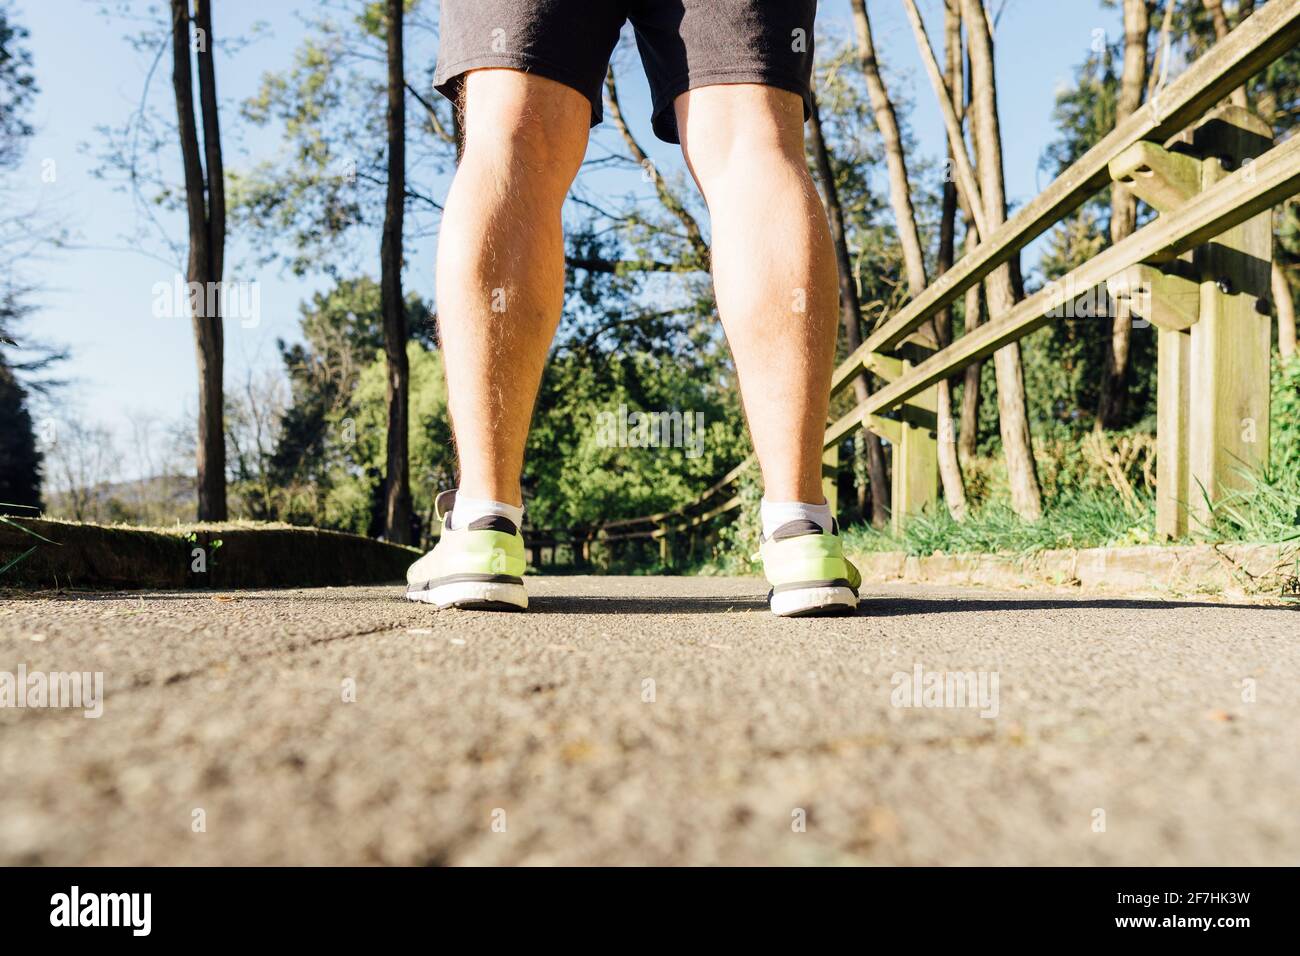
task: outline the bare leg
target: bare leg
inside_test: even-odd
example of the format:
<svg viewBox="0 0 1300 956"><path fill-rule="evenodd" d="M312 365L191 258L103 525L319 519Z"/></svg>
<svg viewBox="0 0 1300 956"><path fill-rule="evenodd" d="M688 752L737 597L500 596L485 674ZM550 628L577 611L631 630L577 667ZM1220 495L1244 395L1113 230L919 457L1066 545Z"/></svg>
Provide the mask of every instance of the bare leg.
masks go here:
<svg viewBox="0 0 1300 956"><path fill-rule="evenodd" d="M467 496L521 505L520 477L529 424L548 349L561 315L564 271L561 207L586 150L590 112L588 100L572 89L544 78L511 70L471 71L465 78L464 152L447 200L440 234L437 265L437 309L452 424L460 465L459 489Z"/></svg>
<svg viewBox="0 0 1300 956"><path fill-rule="evenodd" d="M769 501L823 502L821 477L822 443L827 420L838 314L836 261L825 213L807 168L804 154L802 101L796 94L766 86L737 84L703 87L680 95L675 105L684 154L711 213L714 282L720 315L737 365L745 409Z"/></svg>

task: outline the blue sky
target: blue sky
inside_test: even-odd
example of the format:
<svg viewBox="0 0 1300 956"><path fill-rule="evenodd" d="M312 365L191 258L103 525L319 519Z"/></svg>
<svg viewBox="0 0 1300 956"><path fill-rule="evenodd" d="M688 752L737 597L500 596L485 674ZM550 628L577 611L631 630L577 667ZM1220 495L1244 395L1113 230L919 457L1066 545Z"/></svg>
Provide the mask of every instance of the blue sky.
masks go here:
<svg viewBox="0 0 1300 956"><path fill-rule="evenodd" d="M40 339L70 347L71 357L60 373L73 383L57 396L55 413L74 413L129 436L131 417L145 414L168 421L192 413L196 401L194 354L188 319L153 316L153 286L171 281L176 269L127 240L139 221L133 199L90 175L102 145L98 125L121 126L140 101L148 61L125 42L133 24L100 15L100 0L16 0L15 18L28 28L39 92L33 118L36 129L21 167L12 175L13 191L74 232L74 248L53 250L27 268L39 309L27 328ZM1048 183L1038 166L1042 149L1054 136L1050 118L1055 93L1087 54L1096 29L1117 36L1120 15L1095 0L994 0L994 9L1004 6L997 35L999 86L1009 198L1014 203L1029 199ZM305 31L300 18L318 5L287 0L217 0L213 27L218 36L252 39L237 49L218 55L217 71L229 170L275 154L276 135L240 130L235 105L254 91L264 71L286 69ZM249 251L238 235L231 235L227 278L258 281L262 319L253 329L231 320L226 327L226 388L240 386L252 371L279 367L276 338L297 338L298 303L324 282L297 278L273 267L243 268L238 263ZM921 154L935 161L943 155L943 128L900 0L870 0L877 49L893 81L895 95L915 104L909 120ZM681 168L680 152L653 139L648 127L648 93L637 69L626 69L621 84L625 112L659 168L671 175ZM433 241L410 247L404 284L428 298L433 296ZM846 37L852 33L846 0L822 0L818 24L819 38ZM170 109L170 65L165 59L153 79L153 99L160 109ZM937 43L941 18L941 0L919 0ZM408 48L412 69L434 51ZM179 150L162 161L178 170ZM440 199L448 184L442 180L433 186ZM611 143L608 124L595 135ZM378 271L378 237L370 270ZM184 222L177 216L173 229L183 236ZM142 11L150 0L136 0Z"/></svg>

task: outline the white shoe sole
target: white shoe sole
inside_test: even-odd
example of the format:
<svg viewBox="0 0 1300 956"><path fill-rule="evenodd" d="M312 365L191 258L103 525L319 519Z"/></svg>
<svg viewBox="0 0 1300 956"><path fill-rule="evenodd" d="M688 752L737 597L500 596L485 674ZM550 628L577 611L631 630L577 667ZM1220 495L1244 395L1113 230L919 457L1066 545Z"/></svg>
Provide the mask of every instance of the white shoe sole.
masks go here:
<svg viewBox="0 0 1300 956"><path fill-rule="evenodd" d="M528 606L527 592L522 584L474 581L458 581L440 585L428 590L407 591L406 596L409 600L435 605L440 609L453 608L487 610L526 610Z"/></svg>
<svg viewBox="0 0 1300 956"><path fill-rule="evenodd" d="M808 616L851 613L858 607L858 598L850 588L841 586L831 586L794 589L773 593L770 600L770 606L773 613L782 617Z"/></svg>

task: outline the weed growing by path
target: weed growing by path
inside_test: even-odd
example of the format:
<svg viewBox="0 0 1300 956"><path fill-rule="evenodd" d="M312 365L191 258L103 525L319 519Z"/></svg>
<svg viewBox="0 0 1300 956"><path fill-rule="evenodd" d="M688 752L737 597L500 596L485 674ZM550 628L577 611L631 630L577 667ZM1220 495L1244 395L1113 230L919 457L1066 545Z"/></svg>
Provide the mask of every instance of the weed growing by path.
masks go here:
<svg viewBox="0 0 1300 956"><path fill-rule="evenodd" d="M844 529L846 553L900 551L919 556L940 553L1025 553L1053 549L1150 544L1154 535L1154 504L1149 498L1141 498L1136 512L1124 507L1117 497L1089 492L1060 497L1047 505L1043 518L1036 522L1026 522L1019 518L1005 501L993 501L973 511L964 522L958 523L946 511L921 513L906 523L901 536L860 525Z"/></svg>

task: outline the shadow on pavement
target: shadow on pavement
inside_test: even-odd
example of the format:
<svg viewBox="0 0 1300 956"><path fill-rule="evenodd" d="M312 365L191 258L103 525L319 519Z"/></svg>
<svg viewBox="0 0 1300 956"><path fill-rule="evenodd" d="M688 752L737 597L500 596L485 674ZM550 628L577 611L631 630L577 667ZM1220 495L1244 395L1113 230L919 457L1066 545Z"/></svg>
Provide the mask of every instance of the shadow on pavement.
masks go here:
<svg viewBox="0 0 1300 956"><path fill-rule="evenodd" d="M1252 605L1193 601L1164 601L1156 599L1090 598L1065 598L1055 599L1033 598L980 598L934 599L887 596L864 596L858 610L859 616L895 616L963 612L1029 611L1063 609L1134 610L1220 609L1225 610L1298 612L1300 606Z"/></svg>
<svg viewBox="0 0 1300 956"><path fill-rule="evenodd" d="M1207 602L1179 602L1148 599L1094 598L1089 599L995 598L926 599L868 595L863 598L854 617L886 617L931 614L1064 610L1143 610L1220 609L1225 610L1298 612L1300 608L1259 605L1242 605ZM719 614L749 611L767 611L766 597L692 597L674 596L654 597L632 596L614 597L545 595L530 598L530 613L555 614L666 614Z"/></svg>
<svg viewBox="0 0 1300 956"><path fill-rule="evenodd" d="M1131 598L1013 597L912 597L866 593L854 617L886 617L937 614L1061 610L1154 610L1207 609L1300 613L1300 604L1288 606ZM529 612L545 614L595 614L628 615L718 614L768 610L765 594L721 596L643 595L550 595L531 595ZM229 602L324 604L336 602L378 604L406 603L399 585L386 593L339 594L330 589L269 591L105 592L63 592L52 599L62 601L120 601L152 603L162 601L202 602L206 599L216 606Z"/></svg>
<svg viewBox="0 0 1300 956"><path fill-rule="evenodd" d="M529 613L586 615L593 614L635 615L642 614L719 614L760 610L767 611L766 598L745 596L695 597L668 596L658 597L626 596L613 597L544 595L530 596Z"/></svg>

